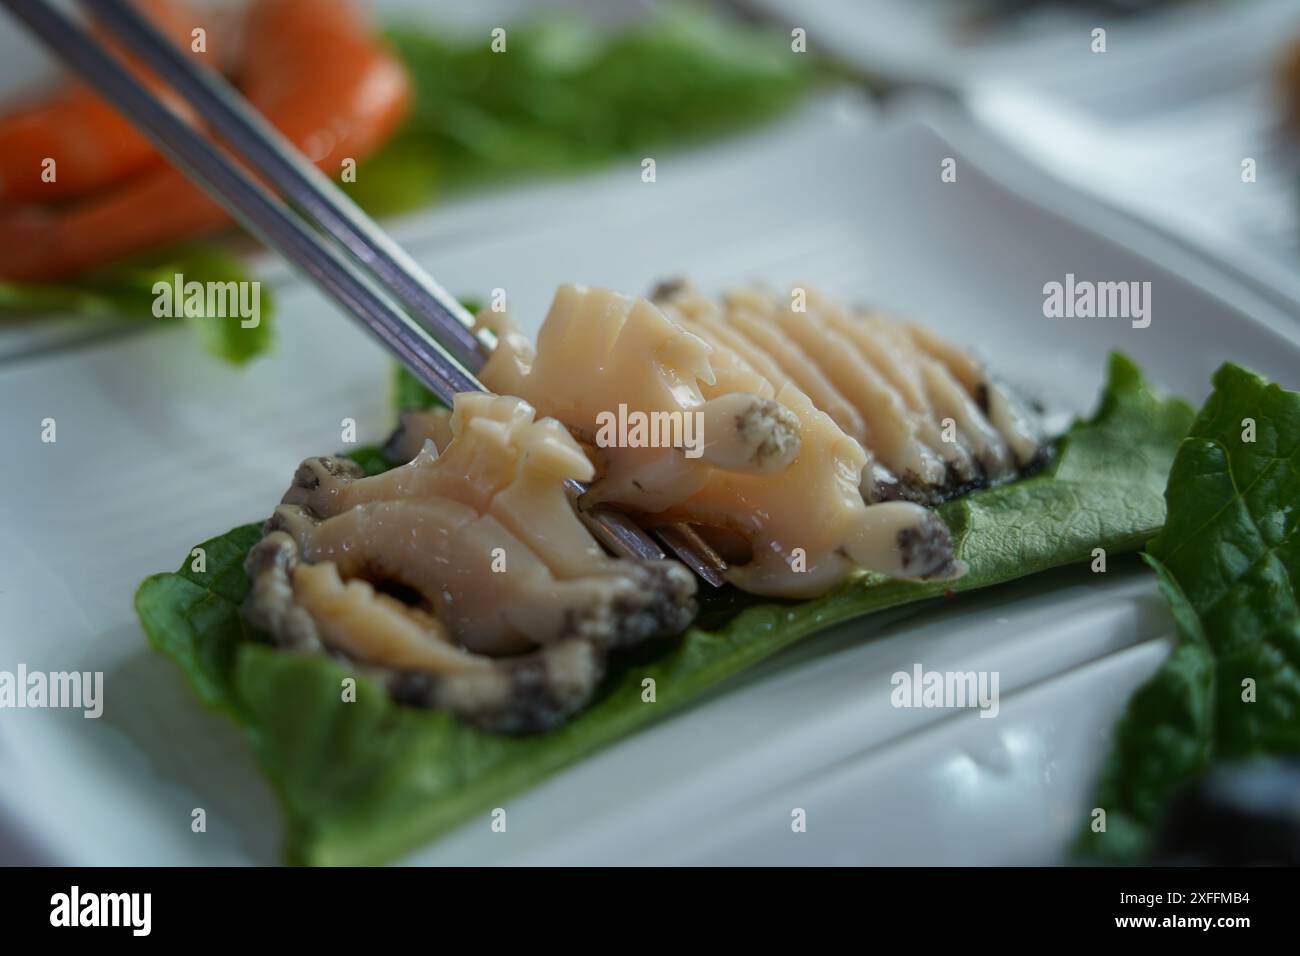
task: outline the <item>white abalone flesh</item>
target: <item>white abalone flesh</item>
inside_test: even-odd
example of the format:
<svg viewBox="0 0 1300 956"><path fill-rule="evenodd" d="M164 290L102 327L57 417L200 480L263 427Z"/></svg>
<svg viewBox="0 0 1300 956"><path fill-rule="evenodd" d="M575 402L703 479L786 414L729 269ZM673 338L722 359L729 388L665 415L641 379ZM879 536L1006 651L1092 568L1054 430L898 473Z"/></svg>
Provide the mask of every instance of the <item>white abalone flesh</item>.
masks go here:
<svg viewBox="0 0 1300 956"><path fill-rule="evenodd" d="M546 730L586 704L602 676L609 650L680 633L693 617L695 581L682 565L668 561L639 562L614 559L601 550L574 512L563 482L592 478L592 465L572 437L554 420L535 421L532 408L519 399L478 393L459 395L449 421L449 441L439 450L430 438L409 463L369 478L348 458L316 458L305 461L245 563L253 587L243 609L248 619L289 649L335 654L381 677L400 700L447 709L488 729L516 733Z"/></svg>
<svg viewBox="0 0 1300 956"><path fill-rule="evenodd" d="M677 562L616 560L602 551L574 511L597 506L625 511L646 527L687 522L727 556L729 582L751 593L787 598L815 597L865 571L910 579L954 578L965 572L945 523L929 506L969 490L1015 479L1041 464L1048 448L1033 414L964 351L923 328L830 302L809 289L787 297L762 289L741 289L716 300L673 282L645 299L574 285L561 286L533 346L502 312L479 314L498 341L479 378L491 392L457 395L454 408L406 412L384 451L405 464L371 478L346 458L306 460L245 563L252 583L244 614L286 649L331 654L382 680L397 700L444 709L490 730L521 734L553 728L588 703L618 649L682 633L695 613L695 579ZM590 486L578 503L565 490L570 478Z"/></svg>
<svg viewBox="0 0 1300 956"><path fill-rule="evenodd" d="M1010 480L1041 462L1045 445L1031 415L972 358L929 332L872 314L840 308L808 290L797 301L760 290L740 290L715 301L678 284L658 290L654 302L572 284L560 288L538 334L536 349L503 314L483 314L499 340L480 377L495 392L520 396L568 427L589 449L598 469L588 502L631 512L645 525L687 522L715 542L732 558L727 579L746 591L780 597L815 597L864 569L905 578L955 577L961 573L946 525L926 506L969 490ZM616 408L620 418L696 420L703 454L663 442L608 441L605 428ZM731 448L782 448L761 468L736 467ZM763 414L725 416L714 410L738 402Z"/></svg>

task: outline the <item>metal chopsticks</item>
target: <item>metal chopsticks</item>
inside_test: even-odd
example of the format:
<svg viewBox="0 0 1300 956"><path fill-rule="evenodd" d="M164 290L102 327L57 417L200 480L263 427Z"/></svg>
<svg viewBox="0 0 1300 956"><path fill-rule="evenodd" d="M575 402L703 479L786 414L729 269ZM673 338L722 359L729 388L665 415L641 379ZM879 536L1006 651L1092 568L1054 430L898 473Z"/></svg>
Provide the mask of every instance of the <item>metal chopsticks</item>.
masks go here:
<svg viewBox="0 0 1300 956"><path fill-rule="evenodd" d="M163 104L74 20L44 0L0 0L69 66L143 130L156 146L261 240L300 268L316 285L364 323L396 357L449 406L456 392L483 390L469 370L478 371L484 359L483 346L473 334L470 315L325 176L309 163L218 74L196 68L124 0L80 0L111 35L182 95L251 169L276 186L307 220L316 224L353 256L345 258L254 177ZM582 513L592 530L614 553L646 559L664 556L655 542L626 516L604 510ZM721 559L684 525L664 536L667 543L701 578L716 586L723 584ZM410 317L394 304L390 293L413 313ZM381 285L359 269L363 265Z"/></svg>
<svg viewBox="0 0 1300 956"><path fill-rule="evenodd" d="M94 0L94 15L125 48L142 60L195 108L210 128L222 139L237 148L242 160L370 270L409 309L413 317L467 369L476 372L484 359L480 343L471 331L474 318L349 198L254 109L215 71L198 69L126 0Z"/></svg>
<svg viewBox="0 0 1300 956"><path fill-rule="evenodd" d="M481 365L481 350L467 326L468 314L427 276L345 197L303 160L219 77L194 70L135 10L117 0L102 0L89 6L106 29L158 73L212 121L229 146L242 153L253 169L283 188L292 199L356 256L356 263L345 258L258 181L163 104L73 19L43 0L0 0L76 73L140 127L153 143L264 243L298 266L319 288L363 322L397 358L449 406L458 392L481 392L482 386L464 365ZM628 557L663 558L663 550L627 517L608 510L584 512L579 512L606 547ZM425 320L426 325L415 324L355 263L365 264ZM442 337L450 339L463 362L438 345Z"/></svg>

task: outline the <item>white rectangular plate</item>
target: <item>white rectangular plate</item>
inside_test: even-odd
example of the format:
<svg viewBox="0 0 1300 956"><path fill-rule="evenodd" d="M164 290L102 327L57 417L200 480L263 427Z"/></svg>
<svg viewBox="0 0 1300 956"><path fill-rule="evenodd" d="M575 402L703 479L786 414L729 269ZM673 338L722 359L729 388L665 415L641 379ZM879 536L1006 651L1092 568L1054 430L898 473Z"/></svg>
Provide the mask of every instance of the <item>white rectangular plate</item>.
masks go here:
<svg viewBox="0 0 1300 956"><path fill-rule="evenodd" d="M175 666L148 650L130 605L135 586L149 573L175 568L192 544L269 513L301 458L340 448L342 419L355 418L363 440L381 438L389 426L389 362L377 346L309 288L284 285L276 352L242 373L217 365L182 330L154 331L0 367L5 463L1 470L0 669L103 670L106 702L102 720L56 711L0 711L0 855L12 859L93 864L270 862L278 859L279 811L235 728L198 707ZM517 318L535 329L558 282L577 281L635 291L679 273L712 290L752 280L811 283L840 298L868 300L920 319L986 353L995 366L1059 408L1081 413L1093 403L1109 349L1123 349L1168 388L1200 401L1215 367L1229 357L1294 385L1300 352L1294 319L1131 225L1099 217L1073 194L1016 163L951 116L920 105L878 123L856 100L833 98L768 131L704 151L658 156L657 183L642 183L636 157L597 176L460 202L401 224L409 249L456 293L481 296L502 287ZM509 832L491 834L486 816L412 855L411 862L1053 862L1081 820L1109 726L1130 691L1160 660L1171 625L1145 571L1118 561L1104 577L1075 568L895 615L867 619L809 640L676 716L508 801ZM1000 671L1001 716L890 708L890 674L919 662L928 668ZM1151 281L1154 321L1139 331L1123 320L1046 320L1041 287L1069 272L1086 279ZM792 808L809 810L808 834L790 834ZM41 419L57 419L58 443L40 442ZM939 181L944 157L958 160L957 183ZM207 833L190 832L193 808L207 810ZM987 174L990 168L1016 171L1008 184Z"/></svg>

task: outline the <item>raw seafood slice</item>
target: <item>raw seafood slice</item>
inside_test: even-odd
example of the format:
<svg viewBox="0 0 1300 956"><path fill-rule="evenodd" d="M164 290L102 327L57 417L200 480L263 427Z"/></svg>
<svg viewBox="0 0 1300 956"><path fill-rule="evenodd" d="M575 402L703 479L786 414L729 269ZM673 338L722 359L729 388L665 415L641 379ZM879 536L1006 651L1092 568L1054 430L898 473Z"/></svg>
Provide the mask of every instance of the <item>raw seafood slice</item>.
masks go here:
<svg viewBox="0 0 1300 956"><path fill-rule="evenodd" d="M797 287L784 297L761 287L734 290L715 302L681 281L656 288L655 301L667 316L706 340L717 352L734 349L738 338L745 342L748 363L775 387L792 381L864 448L887 485L882 489L864 482L864 496L873 501L896 494L930 504L978 488L1009 481L1042 464L1048 445L1035 419L1021 401L963 349L920 326L898 322L866 310L841 307L808 287ZM763 366L754 361L754 352L762 352Z"/></svg>
<svg viewBox="0 0 1300 956"><path fill-rule="evenodd" d="M536 732L555 726L587 702L601 678L609 650L681 632L693 617L695 580L674 561L634 562L607 557L580 522L563 487L566 479L590 480L593 466L570 434L555 420L535 420L533 407L516 398L464 393L441 423L449 437L440 451L429 438L408 464L369 478L347 458L314 458L304 462L245 565L253 585L243 612L287 649L338 655L384 681L399 700L449 710L487 729L513 733Z"/></svg>
<svg viewBox="0 0 1300 956"><path fill-rule="evenodd" d="M686 522L698 527L730 557L729 581L754 593L791 597L817 596L864 568L897 577L949 577L961 573L946 525L928 509L910 501L882 501L894 475L868 454L872 435L890 428L902 463L923 444L918 434L924 419L899 400L885 410L872 401L889 389L879 375L857 389L858 406L835 385L859 386L852 373L872 374L869 365L839 367L826 353L828 347L801 349L795 323L785 323L769 300L740 301L725 310L679 287L664 308L606 290L567 285L559 289L533 348L502 313L480 317L496 331L499 343L479 376L488 389L520 396L563 423L590 447L599 473L587 496L591 501L632 511L646 524ZM699 416L703 453L694 458L678 444L600 441L601 421L628 409L641 416ZM761 467L721 451L739 446L782 449ZM957 397L944 392L945 407L969 415ZM741 402L752 414L729 416L718 411ZM936 480L946 473L932 452L936 465L927 475ZM874 491L869 504L861 491L865 475Z"/></svg>

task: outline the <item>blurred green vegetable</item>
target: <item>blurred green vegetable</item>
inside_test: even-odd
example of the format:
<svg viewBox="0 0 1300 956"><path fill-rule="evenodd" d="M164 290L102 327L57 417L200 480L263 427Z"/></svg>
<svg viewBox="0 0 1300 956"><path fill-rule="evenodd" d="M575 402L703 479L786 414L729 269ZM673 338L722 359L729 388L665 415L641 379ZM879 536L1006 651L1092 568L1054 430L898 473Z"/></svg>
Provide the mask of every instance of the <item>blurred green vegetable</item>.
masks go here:
<svg viewBox="0 0 1300 956"><path fill-rule="evenodd" d="M1214 376L1215 387L1179 448L1167 483L1168 523L1149 544L1143 557L1155 571L1178 629L1178 645L1150 680L1136 691L1115 731L1112 753L1104 770L1094 805L1107 811L1104 831L1085 826L1076 849L1111 863L1139 861L1149 848L1152 831L1181 789L1215 764L1254 757L1300 757L1300 532L1300 395L1228 362Z"/></svg>
<svg viewBox="0 0 1300 956"><path fill-rule="evenodd" d="M0 281L0 315L54 313L110 316L125 320L154 320L155 283L172 283L178 273L187 281L252 283L256 280L242 257L221 246L195 243L170 248L99 269L78 279L58 284L30 284ZM260 287L260 322L254 327L242 328L240 316L185 315L181 320L193 329L208 352L238 366L265 350L271 344L274 297L265 285Z"/></svg>
<svg viewBox="0 0 1300 956"><path fill-rule="evenodd" d="M818 69L807 55L794 53L785 34L754 30L691 7L674 7L645 22L611 34L577 19L551 17L507 29L505 53L493 53L486 35L467 40L443 38L417 26L396 28L389 35L416 82L414 113L396 137L375 157L363 165L349 191L368 210L381 215L411 208L442 192L529 174L552 174L584 169L654 148L677 146L731 131L777 114L798 102L818 80Z"/></svg>

